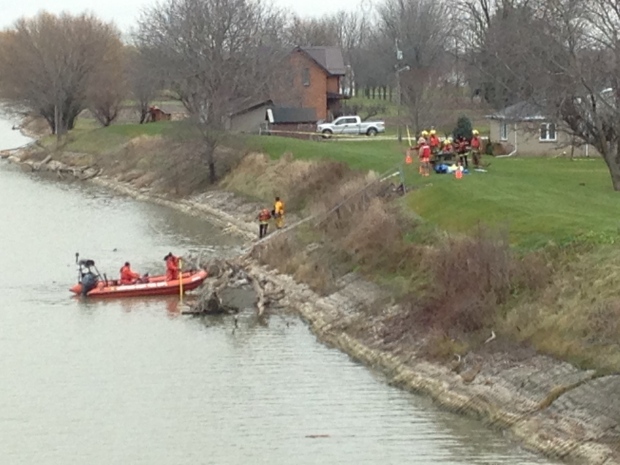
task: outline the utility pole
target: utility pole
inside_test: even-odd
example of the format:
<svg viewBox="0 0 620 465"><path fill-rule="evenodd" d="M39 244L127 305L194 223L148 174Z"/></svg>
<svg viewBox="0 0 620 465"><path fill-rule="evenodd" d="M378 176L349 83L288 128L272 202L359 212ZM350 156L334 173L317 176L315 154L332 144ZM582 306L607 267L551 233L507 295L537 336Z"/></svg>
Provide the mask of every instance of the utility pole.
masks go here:
<svg viewBox="0 0 620 465"><path fill-rule="evenodd" d="M402 101L401 92L401 85L400 74L401 72L410 70L410 66L406 65L406 66L396 70L397 90L397 107L398 129L398 142L402 144L402 134L401 113L401 105Z"/></svg>
<svg viewBox="0 0 620 465"><path fill-rule="evenodd" d="M54 122L55 126L56 142L56 149L58 149L60 145L59 123L59 115L58 106L56 103L54 106Z"/></svg>
<svg viewBox="0 0 620 465"><path fill-rule="evenodd" d="M400 72L410 70L410 68L408 65L401 68L400 64L403 58L403 53L399 46L399 42L397 38L395 41L395 46L397 65L396 63L395 68L397 91L397 109L398 129L397 127L398 135L398 142L402 144L402 133L401 112L402 98L401 85Z"/></svg>
<svg viewBox="0 0 620 465"><path fill-rule="evenodd" d="M398 131L398 142L402 144L402 137L401 114L401 89L400 78L400 74L397 70L396 74L397 86L397 109Z"/></svg>

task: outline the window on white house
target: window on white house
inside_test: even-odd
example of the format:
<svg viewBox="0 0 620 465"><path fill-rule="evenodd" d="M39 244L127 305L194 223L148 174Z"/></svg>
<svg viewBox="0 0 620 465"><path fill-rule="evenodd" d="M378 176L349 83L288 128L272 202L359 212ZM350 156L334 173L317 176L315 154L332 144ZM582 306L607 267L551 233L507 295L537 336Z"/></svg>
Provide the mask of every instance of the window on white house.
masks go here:
<svg viewBox="0 0 620 465"><path fill-rule="evenodd" d="M542 123L540 127L540 141L557 141L556 127L554 123Z"/></svg>
<svg viewBox="0 0 620 465"><path fill-rule="evenodd" d="M302 84L305 86L310 86L310 69L308 68L304 68L302 74Z"/></svg>
<svg viewBox="0 0 620 465"><path fill-rule="evenodd" d="M508 139L508 126L506 122L501 122L500 125L500 140L503 141L507 141Z"/></svg>

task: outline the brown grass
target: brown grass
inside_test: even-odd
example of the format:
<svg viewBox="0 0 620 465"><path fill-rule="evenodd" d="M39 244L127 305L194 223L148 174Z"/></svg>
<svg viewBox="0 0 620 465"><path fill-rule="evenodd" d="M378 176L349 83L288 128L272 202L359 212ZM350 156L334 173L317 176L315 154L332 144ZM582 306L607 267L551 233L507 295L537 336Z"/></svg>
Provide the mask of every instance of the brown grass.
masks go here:
<svg viewBox="0 0 620 465"><path fill-rule="evenodd" d="M507 311L499 329L506 336L535 347L540 351L571 362L582 368L596 368L602 373L617 373L620 369L620 273L617 266L620 254L616 246L610 245L587 250L578 250L559 255L556 250L547 260L550 278L544 290L535 298L524 297Z"/></svg>
<svg viewBox="0 0 620 465"><path fill-rule="evenodd" d="M292 276L296 281L305 283L314 291L321 295L326 295L336 290L335 284L338 277L347 271L338 272L346 263L346 258L329 247L320 247L311 251L306 246L299 236L292 234L282 234L254 249L253 256L262 263ZM333 266L337 255L345 259L337 266Z"/></svg>
<svg viewBox="0 0 620 465"><path fill-rule="evenodd" d="M291 154L285 154L276 161L271 161L268 156L263 154L251 153L244 157L230 174L224 178L221 183L223 187L252 198L257 198L271 203L277 195L285 201L287 210L292 211L305 209L316 197L351 176L353 172L343 163L328 161L294 160Z"/></svg>
<svg viewBox="0 0 620 465"><path fill-rule="evenodd" d="M429 271L434 278L432 284L430 301L421 311L421 318L445 328L457 328L466 332L478 331L493 321L498 307L506 303L511 291L511 257L506 237L493 237L480 229L476 237L449 238L433 253L427 257Z"/></svg>

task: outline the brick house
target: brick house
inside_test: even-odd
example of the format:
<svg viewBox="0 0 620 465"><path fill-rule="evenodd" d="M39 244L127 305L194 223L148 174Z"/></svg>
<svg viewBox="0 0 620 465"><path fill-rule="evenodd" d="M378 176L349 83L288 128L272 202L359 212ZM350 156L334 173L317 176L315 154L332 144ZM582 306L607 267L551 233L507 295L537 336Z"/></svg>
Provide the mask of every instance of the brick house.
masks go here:
<svg viewBox="0 0 620 465"><path fill-rule="evenodd" d="M331 120L340 113L341 101L347 97L341 93L341 81L347 72L341 49L337 47L296 47L291 54L290 63L293 70L293 86L296 91L302 108L315 108L317 120Z"/></svg>

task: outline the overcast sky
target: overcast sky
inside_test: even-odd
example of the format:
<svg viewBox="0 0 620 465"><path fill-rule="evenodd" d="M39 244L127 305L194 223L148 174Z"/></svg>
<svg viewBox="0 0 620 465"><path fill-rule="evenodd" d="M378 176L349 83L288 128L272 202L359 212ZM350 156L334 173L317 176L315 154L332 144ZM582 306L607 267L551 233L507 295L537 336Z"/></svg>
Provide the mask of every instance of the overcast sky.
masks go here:
<svg viewBox="0 0 620 465"><path fill-rule="evenodd" d="M157 0L98 0L87 2L83 0L0 0L0 28L3 29L12 25L15 20L23 16L32 16L43 9L56 13L63 11L68 11L72 13L81 13L87 9L106 20L114 20L123 31L127 31L135 22L141 9L146 6L157 4ZM273 4L280 7L287 8L296 13L303 16L319 16L325 13L334 12L334 4L339 9L353 9L358 5L357 1L349 1L339 4L329 0L273 0ZM373 0L364 0L368 4Z"/></svg>

